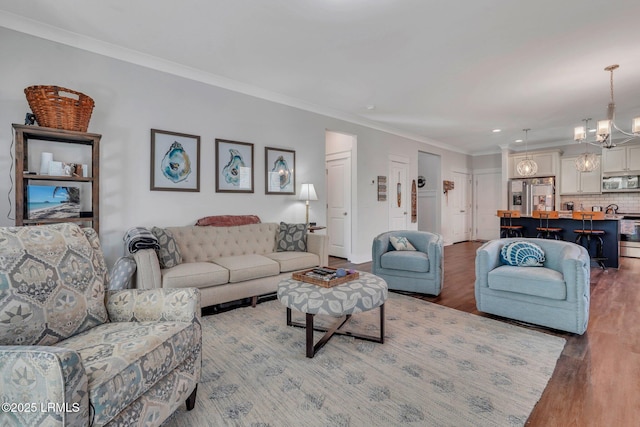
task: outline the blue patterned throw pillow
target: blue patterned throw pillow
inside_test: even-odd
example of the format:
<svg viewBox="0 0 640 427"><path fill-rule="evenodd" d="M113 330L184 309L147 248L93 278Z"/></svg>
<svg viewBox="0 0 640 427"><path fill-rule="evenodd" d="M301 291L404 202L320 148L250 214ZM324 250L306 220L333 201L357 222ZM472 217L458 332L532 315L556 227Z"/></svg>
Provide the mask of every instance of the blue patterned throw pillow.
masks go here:
<svg viewBox="0 0 640 427"><path fill-rule="evenodd" d="M402 251L416 251L416 249L410 242L406 237L400 237L390 236L390 241L395 250Z"/></svg>
<svg viewBox="0 0 640 427"><path fill-rule="evenodd" d="M131 288L131 280L136 270L137 266L135 260L130 256L125 256L118 259L111 270L108 285L108 290L119 290Z"/></svg>
<svg viewBox="0 0 640 427"><path fill-rule="evenodd" d="M537 266L543 266L543 262L545 261L545 256L541 247L533 243L524 241L516 241L506 244L501 250L501 261L505 264L522 267Z"/></svg>

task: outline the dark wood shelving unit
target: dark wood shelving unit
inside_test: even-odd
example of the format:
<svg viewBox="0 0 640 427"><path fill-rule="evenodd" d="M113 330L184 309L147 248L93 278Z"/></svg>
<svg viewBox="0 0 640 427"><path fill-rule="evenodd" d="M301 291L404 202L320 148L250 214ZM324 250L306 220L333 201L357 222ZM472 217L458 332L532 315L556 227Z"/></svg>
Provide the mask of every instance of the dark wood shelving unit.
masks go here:
<svg viewBox="0 0 640 427"><path fill-rule="evenodd" d="M99 233L99 174L100 170L99 159L101 134L79 132L28 125L12 124L15 134L15 193L16 215L15 222L17 226L27 225L72 222L88 224ZM81 211L79 217L67 218L51 218L29 219L27 207L27 185L32 181L54 182L52 181L88 183L91 185L91 211ZM29 140L49 141L53 142L84 145L91 147L91 177L65 176L55 176L25 173L29 171Z"/></svg>

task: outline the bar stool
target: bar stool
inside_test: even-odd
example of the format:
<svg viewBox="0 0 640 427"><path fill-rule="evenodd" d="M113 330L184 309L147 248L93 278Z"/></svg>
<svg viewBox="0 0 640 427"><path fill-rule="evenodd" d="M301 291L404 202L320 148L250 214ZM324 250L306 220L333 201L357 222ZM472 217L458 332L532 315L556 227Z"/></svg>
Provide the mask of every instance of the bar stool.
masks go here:
<svg viewBox="0 0 640 427"><path fill-rule="evenodd" d="M590 249L592 236L596 239L596 253L595 257L590 255L592 260L596 261L604 271L606 268L603 262L609 258L604 257L603 250L603 240L601 236L605 235L605 230L593 229L593 220L603 220L605 216L604 212L573 211L572 218L575 220L582 220L582 229L572 230L577 234L576 243L583 246L591 253ZM589 228L586 227L586 221L589 221ZM586 246L582 244L584 238L586 241Z"/></svg>
<svg viewBox="0 0 640 427"><path fill-rule="evenodd" d="M500 237L522 237L523 225L512 225L512 218L520 218L521 216L520 211L514 210L498 210L497 215L500 219Z"/></svg>
<svg viewBox="0 0 640 427"><path fill-rule="evenodd" d="M542 238L560 240L560 233L562 233L563 229L559 227L549 227L549 219L558 219L559 216L558 211L544 211L534 210L532 214L534 218L539 219L539 226L535 228L538 231L537 238Z"/></svg>

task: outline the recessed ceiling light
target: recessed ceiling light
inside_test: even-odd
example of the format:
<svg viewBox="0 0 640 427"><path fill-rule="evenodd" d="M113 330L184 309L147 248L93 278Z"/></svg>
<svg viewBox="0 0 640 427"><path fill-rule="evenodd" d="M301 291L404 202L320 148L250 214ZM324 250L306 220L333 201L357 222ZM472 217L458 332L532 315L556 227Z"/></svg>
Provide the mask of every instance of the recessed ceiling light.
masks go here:
<svg viewBox="0 0 640 427"><path fill-rule="evenodd" d="M366 109L369 110L375 110L376 106L371 104L370 105L366 105Z"/></svg>
<svg viewBox="0 0 640 427"><path fill-rule="evenodd" d="M524 141L522 139L518 139L514 141L517 143L520 143Z"/></svg>
<svg viewBox="0 0 640 427"><path fill-rule="evenodd" d="M501 129L493 129L492 131L493 133L497 133L501 132Z"/></svg>

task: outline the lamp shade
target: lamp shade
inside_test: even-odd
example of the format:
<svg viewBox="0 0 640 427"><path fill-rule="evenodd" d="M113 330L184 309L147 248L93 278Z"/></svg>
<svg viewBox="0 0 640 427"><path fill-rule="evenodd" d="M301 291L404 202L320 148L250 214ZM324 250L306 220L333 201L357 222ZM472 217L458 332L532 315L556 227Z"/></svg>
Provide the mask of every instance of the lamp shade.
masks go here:
<svg viewBox="0 0 640 427"><path fill-rule="evenodd" d="M318 200L318 198L313 184L302 184L301 187L300 193L299 200L303 200L312 201Z"/></svg>

